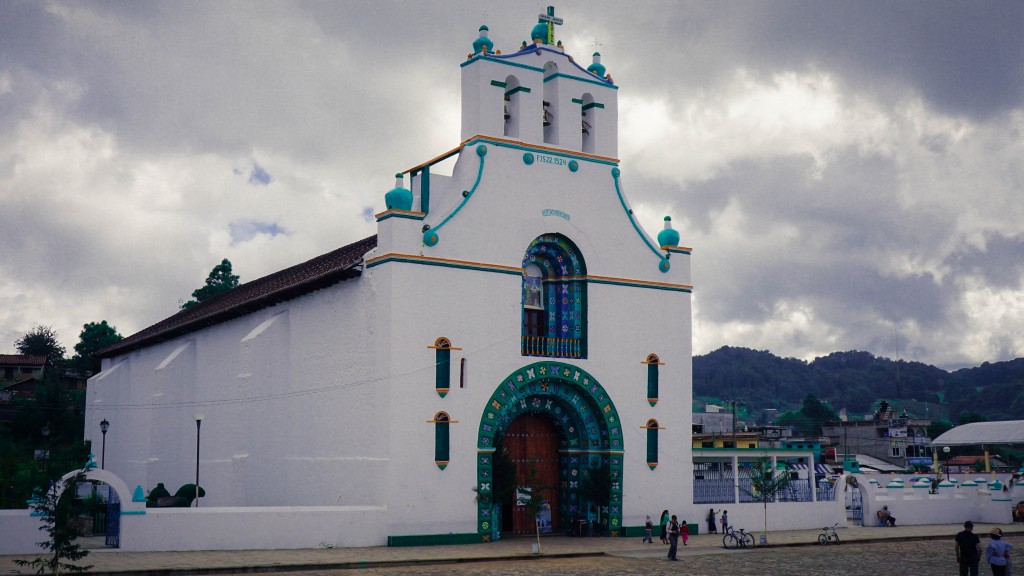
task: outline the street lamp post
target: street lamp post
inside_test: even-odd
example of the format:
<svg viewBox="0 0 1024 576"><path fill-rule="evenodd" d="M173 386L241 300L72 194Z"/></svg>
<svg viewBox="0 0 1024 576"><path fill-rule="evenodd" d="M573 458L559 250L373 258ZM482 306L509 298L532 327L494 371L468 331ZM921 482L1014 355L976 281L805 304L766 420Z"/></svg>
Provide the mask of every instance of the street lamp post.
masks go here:
<svg viewBox="0 0 1024 576"><path fill-rule="evenodd" d="M101 462L101 470L105 468L105 438L107 433L109 429L110 423L105 418L100 422L100 426L102 435Z"/></svg>
<svg viewBox="0 0 1024 576"><path fill-rule="evenodd" d="M50 429L48 421L41 429L41 433L44 439L44 452L43 456L44 462L44 476L48 474L48 462L50 454L49 453L49 441Z"/></svg>
<svg viewBox="0 0 1024 576"><path fill-rule="evenodd" d="M194 417L197 429L196 475L195 484L195 497L196 507L199 508L199 475L200 453L200 446L201 424L204 417L203 413L196 413Z"/></svg>
<svg viewBox="0 0 1024 576"><path fill-rule="evenodd" d="M946 462L946 469L947 481L951 480L950 479L950 473L949 466L950 452L951 450L949 446L943 446L942 450L945 456Z"/></svg>

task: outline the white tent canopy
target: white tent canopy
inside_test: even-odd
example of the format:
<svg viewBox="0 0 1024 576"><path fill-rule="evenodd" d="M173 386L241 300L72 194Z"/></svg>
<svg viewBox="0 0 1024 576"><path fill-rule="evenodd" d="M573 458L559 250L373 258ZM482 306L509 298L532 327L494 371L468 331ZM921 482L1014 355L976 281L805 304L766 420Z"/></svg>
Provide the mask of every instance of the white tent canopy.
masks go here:
<svg viewBox="0 0 1024 576"><path fill-rule="evenodd" d="M958 426L944 433L932 440L931 446L991 445L1002 444L1024 444L1024 420L1016 420L1014 421L979 422Z"/></svg>

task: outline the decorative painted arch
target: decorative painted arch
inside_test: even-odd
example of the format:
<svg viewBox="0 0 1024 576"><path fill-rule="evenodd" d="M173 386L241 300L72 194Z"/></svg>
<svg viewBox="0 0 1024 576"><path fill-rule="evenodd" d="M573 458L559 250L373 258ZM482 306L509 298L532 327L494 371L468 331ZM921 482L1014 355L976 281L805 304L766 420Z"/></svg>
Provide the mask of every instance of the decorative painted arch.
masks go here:
<svg viewBox="0 0 1024 576"><path fill-rule="evenodd" d="M568 444L563 451L567 459L567 467L563 467L563 488L577 488L583 468L606 457L611 475L611 491L607 515L611 534L616 536L622 525L622 478L624 449L622 427L617 410L609 395L595 378L585 371L571 364L557 361L543 361L521 367L504 379L491 396L482 414L478 432L477 476L479 493L477 519L477 529L483 541L488 541L492 533L492 509L493 459L496 442L516 417L528 412L549 414L565 435Z"/></svg>
<svg viewBox="0 0 1024 576"><path fill-rule="evenodd" d="M568 238L560 234L548 233L535 238L527 248L522 263L524 271L533 268L540 271L539 285L530 283L538 281L524 273L523 282L522 339L521 351L524 356L540 356L570 358L587 358L587 304L586 263L578 247ZM531 299L537 299L536 306L531 306Z"/></svg>
<svg viewBox="0 0 1024 576"><path fill-rule="evenodd" d="M109 485L116 492L121 503L121 515L136 514L144 515L146 511L146 501L140 485L134 492L130 490L124 481L118 476L108 470L98 469L93 466L87 466L81 470L74 470L67 473L57 482L57 491L62 492L68 488L68 483L79 471L84 471L85 479L102 483Z"/></svg>

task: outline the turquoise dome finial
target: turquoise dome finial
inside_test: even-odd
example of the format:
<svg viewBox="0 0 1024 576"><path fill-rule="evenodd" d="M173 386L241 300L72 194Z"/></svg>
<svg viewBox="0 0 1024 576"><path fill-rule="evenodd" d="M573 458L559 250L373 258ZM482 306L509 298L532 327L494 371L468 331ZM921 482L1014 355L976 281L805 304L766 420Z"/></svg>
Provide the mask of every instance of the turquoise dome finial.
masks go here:
<svg viewBox="0 0 1024 576"><path fill-rule="evenodd" d="M544 21L539 21L532 29L530 37L534 42L534 43L547 44L548 26Z"/></svg>
<svg viewBox="0 0 1024 576"><path fill-rule="evenodd" d="M601 56L599 52L593 52L593 62L589 67L588 65L587 71L594 74L600 78L604 78L606 73L606 69L604 65L601 64Z"/></svg>
<svg viewBox="0 0 1024 576"><path fill-rule="evenodd" d="M473 43L474 54L481 53L486 53L493 52L493 42L488 37L489 28L485 25L481 25L479 29L479 36Z"/></svg>
<svg viewBox="0 0 1024 576"><path fill-rule="evenodd" d="M394 188L385 194L385 201L387 210L394 210L411 211L413 200L413 196L411 191L403 187L403 173L396 173L396 183Z"/></svg>
<svg viewBox="0 0 1024 576"><path fill-rule="evenodd" d="M657 238L660 246L664 247L669 246L678 246L680 238L679 232L673 229L671 223L671 216L665 216L664 221L664 229L659 233Z"/></svg>

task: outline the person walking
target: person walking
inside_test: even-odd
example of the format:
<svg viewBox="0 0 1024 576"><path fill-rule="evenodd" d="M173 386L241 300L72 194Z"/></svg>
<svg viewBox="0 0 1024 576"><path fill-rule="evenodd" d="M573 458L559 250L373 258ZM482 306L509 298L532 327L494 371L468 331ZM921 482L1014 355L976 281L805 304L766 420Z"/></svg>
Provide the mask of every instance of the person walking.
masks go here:
<svg viewBox="0 0 1024 576"><path fill-rule="evenodd" d="M645 543L653 543L653 534L652 536L653 528L653 523L651 517L646 515L645 530L645 535L642 542Z"/></svg>
<svg viewBox="0 0 1024 576"><path fill-rule="evenodd" d="M980 538L973 533L974 523L969 520L964 522L964 530L956 534L955 539L955 547L956 557L959 567L959 576L978 576L979 564L982 550L980 543Z"/></svg>
<svg viewBox="0 0 1024 576"><path fill-rule="evenodd" d="M712 507L706 516L706 520L708 528L708 533L710 534L714 533L717 534L716 519L716 512Z"/></svg>
<svg viewBox="0 0 1024 576"><path fill-rule="evenodd" d="M683 544L686 546L689 538L690 533L687 522L683 519L680 524L680 533Z"/></svg>
<svg viewBox="0 0 1024 576"><path fill-rule="evenodd" d="M677 548L680 531L676 516L672 514L668 527L668 535L670 546L667 558L672 561L677 561Z"/></svg>
<svg viewBox="0 0 1024 576"><path fill-rule="evenodd" d="M723 534L727 533L729 524L728 523L727 510L722 510L721 522L722 532Z"/></svg>
<svg viewBox="0 0 1024 576"><path fill-rule="evenodd" d="M670 518L668 510L664 510L661 516L659 524L660 526L660 536L663 544L669 544L668 537L667 528Z"/></svg>
<svg viewBox="0 0 1024 576"><path fill-rule="evenodd" d="M1002 532L1000 528L995 527L989 531L990 540L985 551L986 561L990 564L993 576L1006 576L1007 568L1010 557L1010 545L1002 540Z"/></svg>

